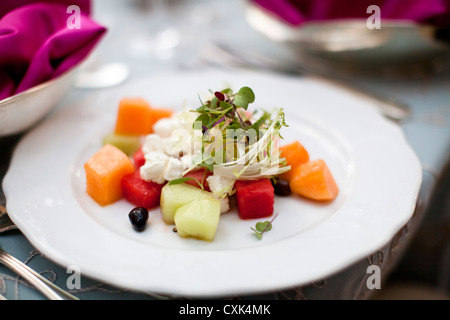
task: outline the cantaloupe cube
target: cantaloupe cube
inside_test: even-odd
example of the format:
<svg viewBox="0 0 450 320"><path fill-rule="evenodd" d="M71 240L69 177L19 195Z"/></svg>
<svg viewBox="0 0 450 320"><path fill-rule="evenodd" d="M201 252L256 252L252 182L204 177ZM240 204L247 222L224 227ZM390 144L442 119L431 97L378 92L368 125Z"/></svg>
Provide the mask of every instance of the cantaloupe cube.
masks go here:
<svg viewBox="0 0 450 320"><path fill-rule="evenodd" d="M125 135L145 135L151 133L152 129L152 125L150 113L151 113L151 106L145 99L141 98L136 98L128 97L122 99L119 104L117 116L116 120L115 133Z"/></svg>
<svg viewBox="0 0 450 320"><path fill-rule="evenodd" d="M291 170L290 170L278 176L284 180L290 181L292 174L294 168L300 164L305 163L309 161L309 154L302 144L298 141L293 142L280 147L280 157L286 159L287 164L291 166Z"/></svg>
<svg viewBox="0 0 450 320"><path fill-rule="evenodd" d="M114 133L121 135L145 135L153 133L153 126L158 120L172 116L174 112L173 110L162 108L153 108L146 100L142 98L127 97L120 100Z"/></svg>
<svg viewBox="0 0 450 320"><path fill-rule="evenodd" d="M291 179L289 184L292 192L310 199L322 201L332 200L336 198L339 192L339 189L332 174L324 160L320 159L317 159L297 166L293 169Z"/></svg>
<svg viewBox="0 0 450 320"><path fill-rule="evenodd" d="M133 163L127 155L115 146L109 144L105 145L87 160L84 166L86 177L86 191L96 202L102 206L110 204L122 198L121 180L126 175L134 172L135 168Z"/></svg>

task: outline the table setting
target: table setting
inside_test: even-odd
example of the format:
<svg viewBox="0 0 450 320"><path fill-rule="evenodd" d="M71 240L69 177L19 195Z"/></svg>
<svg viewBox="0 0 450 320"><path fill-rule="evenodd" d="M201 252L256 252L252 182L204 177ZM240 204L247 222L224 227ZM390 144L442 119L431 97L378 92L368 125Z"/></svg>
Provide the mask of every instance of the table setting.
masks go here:
<svg viewBox="0 0 450 320"><path fill-rule="evenodd" d="M242 301L273 300L343 300L450 299L449 153L450 139L450 3L445 0L423 1L355 1L257 0L77 0L15 1L0 3L0 300L201 300L206 299ZM273 214L243 220L238 183L225 199L229 202L211 242L194 237L183 237L184 227L167 223L165 187L184 187L191 180L167 181L158 197L156 206L148 207L149 216L143 231L132 230L128 214L135 205L122 195L104 206L89 191L88 161L105 149L105 138L117 128L125 99L155 112L170 112L152 124L155 130L137 133L139 144L157 131L157 125L191 107L221 115L210 123L216 126L236 122L244 128L247 108L280 109L284 116L271 124L281 126L280 146L299 140L309 154L304 164L326 161L325 183L300 195L296 175L301 164L291 168L289 196L273 195ZM327 187L334 191L331 201L318 200L309 195ZM212 92L221 111L230 103L236 119L209 107ZM180 206L184 195L175 192L170 201L180 201L174 219L195 200ZM138 145L122 159L135 170ZM144 116L132 116L132 128L136 128ZM242 115L237 111L237 102L246 104ZM151 161L147 154L139 176ZM199 181L195 192L207 192ZM273 184L280 178L267 174ZM265 206L253 203L261 212ZM165 170L165 177L176 171ZM209 211L199 206L196 211Z"/></svg>

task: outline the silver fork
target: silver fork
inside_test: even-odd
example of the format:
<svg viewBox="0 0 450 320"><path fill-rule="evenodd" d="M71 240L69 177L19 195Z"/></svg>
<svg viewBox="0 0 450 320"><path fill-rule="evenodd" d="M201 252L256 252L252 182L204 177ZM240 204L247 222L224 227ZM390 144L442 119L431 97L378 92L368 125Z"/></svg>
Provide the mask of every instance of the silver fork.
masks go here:
<svg viewBox="0 0 450 320"><path fill-rule="evenodd" d="M78 298L63 290L35 271L19 260L15 258L0 248L0 263L4 265L16 273L31 284L49 299L54 300L79 300ZM0 233L2 233L10 230L19 229L13 222L8 215L5 206L2 205L3 201L0 204ZM2 189L0 187L0 200L5 200ZM7 300L4 296L0 294L0 300ZM3 172L0 172L0 183L3 176Z"/></svg>
<svg viewBox="0 0 450 320"><path fill-rule="evenodd" d="M54 300L79 300L78 298L60 288L32 269L22 262L1 249L0 250L0 263L1 263L15 272L35 287L49 299ZM0 205L0 233L15 229L18 229L8 216L5 207ZM0 300L7 299L2 296L0 296Z"/></svg>
<svg viewBox="0 0 450 320"><path fill-rule="evenodd" d="M387 118L398 122L409 119L412 115L410 108L404 102L396 100L391 97L386 97L376 93L350 86L341 81L333 80L326 75L308 70L302 66L295 64L285 64L257 53L243 50L239 51L223 43L214 42L205 47L202 57L203 62L221 66L225 65L238 67L253 68L272 71L283 74L298 75L302 75L309 74L343 88L357 95L365 98L371 100L383 115Z"/></svg>
<svg viewBox="0 0 450 320"><path fill-rule="evenodd" d="M80 300L78 298L60 288L32 269L22 262L1 249L0 250L0 262L15 272L30 283L50 300Z"/></svg>

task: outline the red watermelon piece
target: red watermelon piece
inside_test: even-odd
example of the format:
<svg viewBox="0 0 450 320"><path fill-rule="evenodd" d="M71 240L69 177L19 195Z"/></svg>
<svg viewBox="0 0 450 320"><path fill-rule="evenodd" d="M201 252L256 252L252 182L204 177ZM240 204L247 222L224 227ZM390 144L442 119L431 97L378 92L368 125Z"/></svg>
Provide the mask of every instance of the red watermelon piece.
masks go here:
<svg viewBox="0 0 450 320"><path fill-rule="evenodd" d="M247 180L249 181L240 180L236 181L235 185L236 191L236 201L238 210L238 214L241 219L256 219L270 216L273 214L274 206L274 189L269 179L260 179L258 180Z"/></svg>
<svg viewBox="0 0 450 320"><path fill-rule="evenodd" d="M141 166L145 164L145 156L141 146L133 155L132 158L136 168L140 168Z"/></svg>
<svg viewBox="0 0 450 320"><path fill-rule="evenodd" d="M158 184L150 181L146 181L141 178L139 170L136 170L135 172L127 175L123 177L121 182L123 197L131 203L137 206L146 208L148 209L156 207L159 205L160 201L161 190L163 186L162 184Z"/></svg>
<svg viewBox="0 0 450 320"><path fill-rule="evenodd" d="M195 179L198 181L192 180L187 180L185 183L192 185L196 187L200 187L198 182L203 185L204 190L209 191L210 191L208 183L206 180L212 173L207 169L206 168L202 168L194 171L191 171L184 175L184 177L190 177Z"/></svg>

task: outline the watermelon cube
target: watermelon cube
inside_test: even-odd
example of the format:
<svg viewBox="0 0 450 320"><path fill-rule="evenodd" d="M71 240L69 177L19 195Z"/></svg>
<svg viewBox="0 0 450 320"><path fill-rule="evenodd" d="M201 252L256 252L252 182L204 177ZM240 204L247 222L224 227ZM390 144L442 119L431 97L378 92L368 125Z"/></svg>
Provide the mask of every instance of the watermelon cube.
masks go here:
<svg viewBox="0 0 450 320"><path fill-rule="evenodd" d="M121 182L122 190L123 195L125 199L136 206L143 207L148 209L152 208L157 207L160 203L161 190L163 186L162 184L158 184L150 181L146 181L141 178L139 170L136 170L135 172L127 175L123 177Z"/></svg>
<svg viewBox="0 0 450 320"><path fill-rule="evenodd" d="M143 151L141 146L133 155L132 158L134 163L136 167L136 168L140 168L141 166L145 164L146 161L144 152Z"/></svg>
<svg viewBox="0 0 450 320"><path fill-rule="evenodd" d="M194 180L187 180L185 183L189 184L196 187L200 187L199 183L203 186L204 190L209 191L210 191L208 183L206 180L212 173L208 170L206 168L202 168L198 170L191 171L185 174L184 177L188 177L196 179Z"/></svg>
<svg viewBox="0 0 450 320"><path fill-rule="evenodd" d="M269 179L260 179L258 180L246 180L248 181L240 180L236 181L235 185L236 191L236 202L238 210L238 214L241 219L256 219L270 216L273 214L274 202L274 189Z"/></svg>

